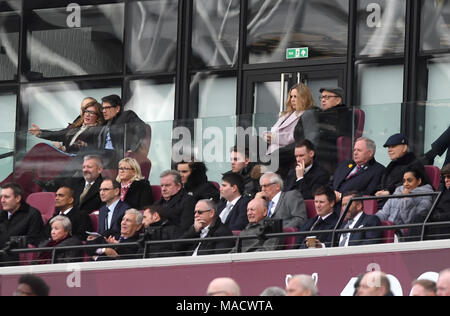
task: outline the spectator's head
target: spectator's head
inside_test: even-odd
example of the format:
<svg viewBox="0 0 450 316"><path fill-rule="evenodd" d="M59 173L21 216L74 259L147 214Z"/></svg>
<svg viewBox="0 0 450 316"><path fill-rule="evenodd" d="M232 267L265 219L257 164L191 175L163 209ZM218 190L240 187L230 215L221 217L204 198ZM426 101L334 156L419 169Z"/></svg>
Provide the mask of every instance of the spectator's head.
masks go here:
<svg viewBox="0 0 450 316"><path fill-rule="evenodd" d="M27 274L20 277L18 282L18 286L14 293L14 296L49 296L50 289L48 285L39 277L31 274Z"/></svg>
<svg viewBox="0 0 450 316"><path fill-rule="evenodd" d="M335 107L341 104L342 104L343 100L344 91L342 88L338 87L331 87L327 88L321 88L320 91L321 95L320 97L322 110L325 111Z"/></svg>
<svg viewBox="0 0 450 316"><path fill-rule="evenodd" d="M72 225L70 220L67 216L59 215L50 220L51 232L51 237L54 242L59 242L64 240L70 236L72 235Z"/></svg>
<svg viewBox="0 0 450 316"><path fill-rule="evenodd" d="M141 169L139 164L136 159L130 157L126 157L120 161L118 167L118 175L116 179L116 181L124 184L130 183L144 179L142 175Z"/></svg>
<svg viewBox="0 0 450 316"><path fill-rule="evenodd" d="M57 190L55 198L55 207L58 211L63 212L73 207L73 206L75 202L74 192L71 188L66 186L62 186Z"/></svg>
<svg viewBox="0 0 450 316"><path fill-rule="evenodd" d="M99 193L100 191L100 197L102 202L108 204L106 205L110 205L114 202L119 199L121 190L121 185L116 180L108 178L104 179L100 186Z"/></svg>
<svg viewBox="0 0 450 316"><path fill-rule="evenodd" d="M304 111L312 107L314 104L313 98L309 88L303 83L300 83L295 85L290 89L287 101L286 102L286 112L290 112L297 111L297 112Z"/></svg>
<svg viewBox="0 0 450 316"><path fill-rule="evenodd" d="M231 149L231 162L232 172L238 173L242 171L243 169L247 167L250 162L250 157L248 149L242 150L241 150L236 146Z"/></svg>
<svg viewBox="0 0 450 316"><path fill-rule="evenodd" d="M247 215L249 223L254 224L259 222L265 219L267 215L268 208L268 204L266 200L258 198L254 199L248 203L247 210Z"/></svg>
<svg viewBox="0 0 450 316"><path fill-rule="evenodd" d="M240 296L240 288L238 284L233 279L229 278L217 278L210 282L208 286L206 295L209 296Z"/></svg>
<svg viewBox="0 0 450 316"><path fill-rule="evenodd" d="M289 279L286 289L287 296L318 296L318 290L314 280L310 275L296 275Z"/></svg>
<svg viewBox="0 0 450 316"><path fill-rule="evenodd" d="M190 163L188 162L182 161L177 164L177 170L179 173L181 177L181 182L182 180L183 185L186 184L187 181L192 172L190 167Z"/></svg>
<svg viewBox="0 0 450 316"><path fill-rule="evenodd" d="M283 289L279 287L268 287L259 295L262 296L267 296L271 297L276 296L286 296L286 291Z"/></svg>
<svg viewBox="0 0 450 316"><path fill-rule="evenodd" d="M122 110L122 102L121 98L117 95L111 95L102 98L102 111L105 121L109 121L116 117Z"/></svg>
<svg viewBox="0 0 450 316"><path fill-rule="evenodd" d="M440 272L436 287L437 287L437 296L450 296L450 268L448 268Z"/></svg>
<svg viewBox="0 0 450 316"><path fill-rule="evenodd" d="M359 213L363 212L364 208L363 202L361 201L353 201L349 207L345 220L354 219ZM342 197L342 206L341 211L343 212L349 203L349 201L353 198L363 197L362 196L359 192L355 191L351 191L349 192L345 192Z"/></svg>
<svg viewBox="0 0 450 316"><path fill-rule="evenodd" d="M103 163L101 157L97 156L89 155L84 157L83 168L83 176L88 183L91 183L96 181L97 179L101 174L103 170Z"/></svg>
<svg viewBox="0 0 450 316"><path fill-rule="evenodd" d="M304 163L305 167L309 167L313 162L315 155L315 148L311 141L307 140L304 140L297 143L296 142L295 151L295 155L297 163L298 164Z"/></svg>
<svg viewBox="0 0 450 316"><path fill-rule="evenodd" d="M404 173L403 178L403 187L409 191L411 191L422 185L426 184L426 180L425 175L420 169L413 167L407 169Z"/></svg>
<svg viewBox="0 0 450 316"><path fill-rule="evenodd" d="M126 211L121 223L121 236L127 238L133 237L136 233L140 231L142 227L143 217L142 213L139 211L135 209L130 209Z"/></svg>
<svg viewBox="0 0 450 316"><path fill-rule="evenodd" d="M430 280L423 279L421 280L415 280L412 284L411 296L436 296L436 284L435 282Z"/></svg>
<svg viewBox="0 0 450 316"><path fill-rule="evenodd" d="M191 190L208 181L207 174L207 168L204 162L203 162L193 160L189 162L181 162L177 164L177 169L181 177L182 183L186 190Z"/></svg>
<svg viewBox="0 0 450 316"><path fill-rule="evenodd" d="M385 148L388 148L388 153L391 160L394 161L399 159L405 156L408 151L408 139L402 134L395 134L388 138L388 139L384 145Z"/></svg>
<svg viewBox="0 0 450 316"><path fill-rule="evenodd" d="M448 164L444 166L441 171L441 174L444 180L445 185L447 189L450 189L450 164Z"/></svg>
<svg viewBox="0 0 450 316"><path fill-rule="evenodd" d="M19 184L13 183L9 183L2 185L1 196L1 202L3 210L7 211L8 212L13 213L19 209L21 205L23 197L23 190Z"/></svg>
<svg viewBox="0 0 450 316"><path fill-rule="evenodd" d="M220 189L221 196L229 202L234 201L237 197L241 196L244 190L244 182L242 177L240 174L232 172L228 172L223 175L222 179L222 183Z"/></svg>
<svg viewBox="0 0 450 316"><path fill-rule="evenodd" d="M370 139L363 137L361 137L355 142L353 154L353 159L357 165L361 166L366 164L371 160L372 160L375 155L376 151L376 145L374 141Z"/></svg>
<svg viewBox="0 0 450 316"><path fill-rule="evenodd" d="M323 217L333 212L336 201L336 195L334 191L331 187L327 186L322 186L317 189L314 194L314 202L316 211L319 216Z"/></svg>
<svg viewBox="0 0 450 316"><path fill-rule="evenodd" d="M204 223L204 227L208 226L213 222L216 217L216 207L215 203L211 200L205 199L198 201L195 207L194 215L195 221L200 221Z"/></svg>
<svg viewBox="0 0 450 316"><path fill-rule="evenodd" d="M163 198L168 201L169 200L179 192L182 188L182 182L181 177L178 171L172 170L167 170L169 171L164 171L160 176L160 182L162 194Z"/></svg>
<svg viewBox="0 0 450 316"><path fill-rule="evenodd" d="M369 272L365 274L361 281L357 291L357 296L384 296L389 295L390 291L390 283L388 278L385 273L378 271L373 272Z"/></svg>
<svg viewBox="0 0 450 316"><path fill-rule="evenodd" d="M261 176L260 181L261 191L265 197L269 200L272 200L278 193L282 191L283 187L283 181L279 175L275 173L271 172L267 172Z"/></svg>
<svg viewBox="0 0 450 316"><path fill-rule="evenodd" d="M161 206L157 205L154 205L150 206L144 207L143 218L143 224L145 229L149 228L152 224L160 222L161 220L165 220L167 216L166 215L166 210Z"/></svg>

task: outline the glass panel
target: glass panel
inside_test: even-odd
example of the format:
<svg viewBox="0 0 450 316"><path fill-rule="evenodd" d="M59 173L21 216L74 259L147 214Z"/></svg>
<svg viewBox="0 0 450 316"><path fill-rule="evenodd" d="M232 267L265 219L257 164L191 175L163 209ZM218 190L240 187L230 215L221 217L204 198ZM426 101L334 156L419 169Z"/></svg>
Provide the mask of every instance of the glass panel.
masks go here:
<svg viewBox="0 0 450 316"><path fill-rule="evenodd" d="M20 24L20 17L18 11L21 5L19 1L15 2L11 1L0 1L0 77L0 81L5 80L13 80L17 79L18 59L19 36Z"/></svg>
<svg viewBox="0 0 450 316"><path fill-rule="evenodd" d="M197 69L206 67L223 66L235 66L238 57L240 0L217 0L213 1L207 0L194 0L194 7L192 41L192 66Z"/></svg>
<svg viewBox="0 0 450 316"><path fill-rule="evenodd" d="M281 62L286 60L286 49L293 48L309 47L309 57L314 59L328 57L345 57L347 53L348 29L348 12L349 4L348 0L316 0L312 1L302 0L286 0L280 1L258 0L249 0L249 6L247 30L247 46L249 57L249 63Z"/></svg>
<svg viewBox="0 0 450 316"><path fill-rule="evenodd" d="M16 126L16 110L17 96L13 94L2 94L0 97L0 107L2 115L0 117L0 155L12 152L14 151L15 139L14 134ZM13 157L8 157L6 158L0 159L0 181L6 178L12 172L13 168Z"/></svg>
<svg viewBox="0 0 450 316"><path fill-rule="evenodd" d="M428 66L429 77L428 78L428 101L426 104L425 137L425 151L431 150L431 144L449 127L450 107L450 92L448 88L450 81L450 57L446 58L442 58L430 60ZM436 166L442 167L445 161L446 156L445 153L440 156L436 156L435 163Z"/></svg>
<svg viewBox="0 0 450 316"><path fill-rule="evenodd" d="M210 77L199 81L199 119L195 120L195 142L194 151L197 159L203 160L208 168L208 176L210 181L220 182L222 174L230 170L229 150L234 144L236 125L236 92L237 78L224 78Z"/></svg>
<svg viewBox="0 0 450 316"><path fill-rule="evenodd" d="M122 72L122 51L124 16L124 4L119 2L114 4L80 6L76 4L72 4L67 7L48 9L40 9L32 10L29 15L28 54L30 61L31 73L27 74L29 80L44 78L67 76L75 76Z"/></svg>
<svg viewBox="0 0 450 316"><path fill-rule="evenodd" d="M450 2L446 0L445 1L439 0L428 0L422 1L421 24L421 50L438 50L450 48Z"/></svg>
<svg viewBox="0 0 450 316"><path fill-rule="evenodd" d="M128 9L128 23L127 30L128 34L126 47L128 60L127 65L132 72L165 72L176 71L177 29L178 0L154 0L152 1L138 1L130 3Z"/></svg>
<svg viewBox="0 0 450 316"><path fill-rule="evenodd" d="M153 184L160 184L160 179L159 177L162 172L171 168L171 152L172 134L174 114L175 90L175 86L173 83L169 84L159 84L151 80L136 80L130 82L131 100L126 104L126 109L135 111L139 117L150 125L152 129L152 133L150 150L148 158L150 159L152 164L150 176L150 182Z"/></svg>
<svg viewBox="0 0 450 316"><path fill-rule="evenodd" d="M359 64L358 70L360 81L360 85L359 89L361 109L365 112L365 124L363 136L370 138L377 144L377 152L375 157L377 161L385 166L391 161L386 151L382 146L386 141L389 136L400 132L401 126L401 107L403 95L403 65L384 66L380 65L369 65Z"/></svg>
<svg viewBox="0 0 450 316"><path fill-rule="evenodd" d="M52 130L65 128L77 118L80 114L80 109L81 101L87 97L92 97L96 99L100 102L102 97L113 94L121 95L121 87L116 87L102 88L98 89L80 88L76 83L53 84L50 86L38 85L40 86L29 86L24 89L22 93L22 100L24 109L28 109L28 128L32 128L31 124L35 124L42 129ZM51 144L51 142L29 135L27 137L27 151L35 145L43 142Z"/></svg>
<svg viewBox="0 0 450 316"><path fill-rule="evenodd" d="M405 42L405 26L406 0L358 0L358 7L357 44L357 54L366 56L375 57L391 54L403 54Z"/></svg>

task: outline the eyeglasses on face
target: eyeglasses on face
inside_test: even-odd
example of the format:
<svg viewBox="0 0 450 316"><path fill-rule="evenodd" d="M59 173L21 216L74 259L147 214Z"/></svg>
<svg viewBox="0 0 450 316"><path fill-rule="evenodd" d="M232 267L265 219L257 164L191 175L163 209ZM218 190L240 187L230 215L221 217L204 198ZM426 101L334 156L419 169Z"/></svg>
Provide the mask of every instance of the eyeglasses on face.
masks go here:
<svg viewBox="0 0 450 316"><path fill-rule="evenodd" d="M115 108L115 106L102 106L102 111L108 110L112 108Z"/></svg>
<svg viewBox="0 0 450 316"><path fill-rule="evenodd" d="M336 98L340 97L335 95L334 96L328 95L322 95L324 96L320 96L319 99L320 100L329 100L331 98Z"/></svg>
<svg viewBox="0 0 450 316"><path fill-rule="evenodd" d="M194 211L194 215L198 213L200 215L201 215L208 212L212 211L212 209L208 209L210 210L206 210L200 211L202 210L196 210Z"/></svg>
<svg viewBox="0 0 450 316"><path fill-rule="evenodd" d="M87 110L83 110L83 114L97 115L98 114L94 111Z"/></svg>

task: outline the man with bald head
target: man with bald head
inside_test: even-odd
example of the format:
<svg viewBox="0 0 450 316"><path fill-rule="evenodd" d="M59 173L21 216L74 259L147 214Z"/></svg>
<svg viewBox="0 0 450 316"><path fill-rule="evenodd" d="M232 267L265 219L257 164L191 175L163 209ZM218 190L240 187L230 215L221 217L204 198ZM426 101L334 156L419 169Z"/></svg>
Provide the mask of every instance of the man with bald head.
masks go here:
<svg viewBox="0 0 450 316"><path fill-rule="evenodd" d="M440 273L439 278L437 284L437 296L450 296L450 268L444 270Z"/></svg>
<svg viewBox="0 0 450 316"><path fill-rule="evenodd" d="M244 230L240 233L239 237L250 236L260 236L263 234L268 233L268 221L266 220L268 209L268 202L261 198L256 198L249 202L247 209L247 215L249 223ZM268 239L258 238L241 240L242 247L240 252L269 251L277 250L281 243L280 238L272 238ZM230 253L238 253L238 245L236 245Z"/></svg>
<svg viewBox="0 0 450 316"><path fill-rule="evenodd" d="M211 281L208 287L206 295L209 296L240 296L240 288L238 284L233 279L224 277L222 278L217 278Z"/></svg>
<svg viewBox="0 0 450 316"><path fill-rule="evenodd" d="M358 288L356 296L392 296L392 293L390 289L390 283L388 278L386 274L380 271L370 272L366 273L362 279Z"/></svg>

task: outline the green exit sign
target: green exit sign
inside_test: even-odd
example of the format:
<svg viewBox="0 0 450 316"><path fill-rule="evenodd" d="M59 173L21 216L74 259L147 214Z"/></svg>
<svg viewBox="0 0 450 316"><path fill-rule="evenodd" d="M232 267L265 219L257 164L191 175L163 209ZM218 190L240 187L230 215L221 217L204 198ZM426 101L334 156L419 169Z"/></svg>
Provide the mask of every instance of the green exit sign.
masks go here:
<svg viewBox="0 0 450 316"><path fill-rule="evenodd" d="M308 47L305 47L301 48L288 48L286 51L286 59L294 59L309 58L309 49Z"/></svg>

